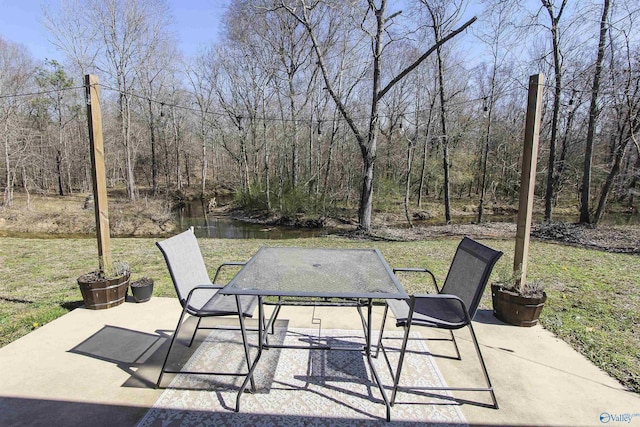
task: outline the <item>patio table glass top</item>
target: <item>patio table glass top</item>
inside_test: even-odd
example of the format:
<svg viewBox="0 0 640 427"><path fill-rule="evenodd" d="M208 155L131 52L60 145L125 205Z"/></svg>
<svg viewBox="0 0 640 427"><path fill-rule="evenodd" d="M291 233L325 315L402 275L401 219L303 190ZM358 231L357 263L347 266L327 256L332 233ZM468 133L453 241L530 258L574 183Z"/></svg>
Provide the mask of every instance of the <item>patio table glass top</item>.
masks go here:
<svg viewBox="0 0 640 427"><path fill-rule="evenodd" d="M280 247L262 247L258 251L221 292L227 294L239 294L281 296L343 298L370 298L403 299L408 297L402 286L398 281L381 253L376 249L339 249Z"/></svg>

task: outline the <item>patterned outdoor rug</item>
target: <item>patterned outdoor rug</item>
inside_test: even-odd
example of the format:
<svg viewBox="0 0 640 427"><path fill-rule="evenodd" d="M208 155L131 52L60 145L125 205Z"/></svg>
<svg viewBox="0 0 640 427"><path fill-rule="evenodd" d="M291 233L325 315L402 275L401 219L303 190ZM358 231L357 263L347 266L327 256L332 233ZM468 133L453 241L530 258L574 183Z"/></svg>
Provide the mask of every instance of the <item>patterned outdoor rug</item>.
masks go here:
<svg viewBox="0 0 640 427"><path fill-rule="evenodd" d="M400 392L391 412L392 423L385 422L386 411L379 389L373 381L365 356L361 351L280 349L264 350L255 372L256 392L242 394L240 413L234 412L237 391L244 377L230 377L178 374L140 422L139 426L311 426L434 425L465 425L465 420L455 401L412 393ZM188 361L182 370L228 372L246 371L240 332L214 330ZM433 386L445 386L444 382L432 358L426 354L416 355L427 351L423 341L410 340L402 376L402 385ZM302 345L312 342L345 346L364 341L361 331L323 330L319 339L317 329L282 329L269 338L271 343ZM390 398L392 379L381 353L373 362ZM385 341L385 348L398 348L402 339ZM388 351L395 370L398 351ZM249 336L249 341L254 343L257 337L254 333ZM258 350L252 347L252 356Z"/></svg>

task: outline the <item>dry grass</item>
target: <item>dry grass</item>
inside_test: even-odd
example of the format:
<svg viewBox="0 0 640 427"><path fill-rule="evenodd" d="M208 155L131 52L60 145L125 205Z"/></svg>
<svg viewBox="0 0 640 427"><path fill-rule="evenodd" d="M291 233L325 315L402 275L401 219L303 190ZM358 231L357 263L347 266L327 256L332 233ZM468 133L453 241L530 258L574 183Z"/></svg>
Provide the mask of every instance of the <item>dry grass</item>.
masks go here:
<svg viewBox="0 0 640 427"><path fill-rule="evenodd" d="M0 231L4 236L35 235L45 238L54 235L63 235L67 237L90 235L95 232L95 219L92 201L88 210L84 208L87 194L76 194L62 197L37 195L31 196L28 201L24 194L17 192L13 205L9 207L0 207ZM110 198L109 205L110 230L112 236L152 236L168 234L174 231L175 227L173 215L167 202L160 199L142 197L134 203L118 198Z"/></svg>

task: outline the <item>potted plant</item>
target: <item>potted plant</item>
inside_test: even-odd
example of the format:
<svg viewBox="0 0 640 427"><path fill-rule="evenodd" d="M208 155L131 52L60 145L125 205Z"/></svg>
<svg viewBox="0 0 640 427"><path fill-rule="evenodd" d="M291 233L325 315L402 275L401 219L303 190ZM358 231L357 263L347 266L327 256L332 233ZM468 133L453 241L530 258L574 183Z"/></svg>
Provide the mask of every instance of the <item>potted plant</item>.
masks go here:
<svg viewBox="0 0 640 427"><path fill-rule="evenodd" d="M501 274L498 280L491 284L492 297L494 316L503 321L512 325L519 326L530 327L536 325L547 298L543 283L536 281L521 283L522 274L518 268L513 273Z"/></svg>
<svg viewBox="0 0 640 427"><path fill-rule="evenodd" d="M131 282L130 286L134 300L138 303L149 301L152 295L154 280L148 277L143 277L135 281Z"/></svg>
<svg viewBox="0 0 640 427"><path fill-rule="evenodd" d="M127 263L118 261L112 263L111 267L97 270L84 274L77 279L83 298L84 303L86 308L95 310L110 308L121 304L125 301L127 290L129 285L130 271Z"/></svg>

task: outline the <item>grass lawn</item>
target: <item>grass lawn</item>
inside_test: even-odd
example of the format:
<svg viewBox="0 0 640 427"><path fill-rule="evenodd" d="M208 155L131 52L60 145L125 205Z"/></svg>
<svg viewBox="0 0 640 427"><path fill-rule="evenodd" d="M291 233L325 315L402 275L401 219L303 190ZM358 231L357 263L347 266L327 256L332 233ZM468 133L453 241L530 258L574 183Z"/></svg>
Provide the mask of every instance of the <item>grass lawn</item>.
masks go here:
<svg viewBox="0 0 640 427"><path fill-rule="evenodd" d="M534 241L530 247L529 280L542 280L546 284L548 299L540 322L634 392L640 393L640 258L636 255L617 254ZM77 276L97 268L97 252L95 239L42 239L0 238L0 347L7 344L82 304L82 298L76 282ZM234 240L200 239L202 251L212 273L221 261L245 261L261 246L344 247L378 247L392 266L424 266L432 269L439 281L443 281L459 239L443 239L412 242L378 242L349 240L338 236L290 240ZM125 261L131 266L133 280L147 275L155 280L154 296L174 297L175 293L159 250L154 246L155 238L112 239L114 259ZM482 242L505 253L495 270L507 269L513 263L513 240L495 240L483 239ZM400 275L401 281L409 293L432 291L426 275ZM488 309L492 308L488 286L481 306Z"/></svg>

